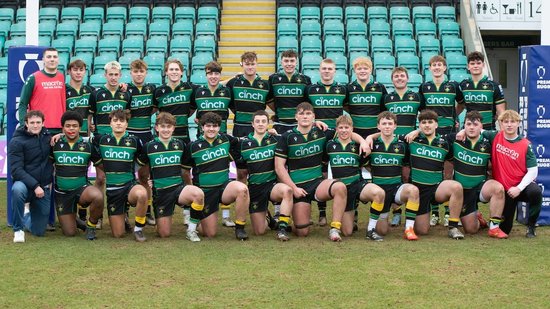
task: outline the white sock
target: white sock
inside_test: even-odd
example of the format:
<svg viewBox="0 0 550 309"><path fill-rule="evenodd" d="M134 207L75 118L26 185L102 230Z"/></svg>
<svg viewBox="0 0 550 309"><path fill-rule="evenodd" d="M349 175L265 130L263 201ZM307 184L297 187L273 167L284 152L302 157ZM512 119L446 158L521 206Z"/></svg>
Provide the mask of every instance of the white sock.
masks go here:
<svg viewBox="0 0 550 309"><path fill-rule="evenodd" d="M196 223L192 223L190 222L188 226L188 231L196 231L197 227L197 224Z"/></svg>
<svg viewBox="0 0 550 309"><path fill-rule="evenodd" d="M495 222L490 221L489 224L489 229L493 229L499 227L499 225L494 223Z"/></svg>
<svg viewBox="0 0 550 309"><path fill-rule="evenodd" d="M228 209L223 209L222 212L222 218L227 219L231 218L230 217L230 210Z"/></svg>
<svg viewBox="0 0 550 309"><path fill-rule="evenodd" d="M183 211L183 215L186 216L190 216L190 209L185 209L184 207Z"/></svg>
<svg viewBox="0 0 550 309"><path fill-rule="evenodd" d="M372 230L376 228L377 222L379 220L370 218L369 221L367 229L368 231Z"/></svg>
<svg viewBox="0 0 550 309"><path fill-rule="evenodd" d="M135 232L143 230L143 227L134 226L134 232Z"/></svg>
<svg viewBox="0 0 550 309"><path fill-rule="evenodd" d="M408 229L410 227L414 228L414 226L415 220L407 219L406 220L405 225L405 229Z"/></svg>
<svg viewBox="0 0 550 309"><path fill-rule="evenodd" d="M275 214L279 214L280 212L281 204L274 204L274 212Z"/></svg>
<svg viewBox="0 0 550 309"><path fill-rule="evenodd" d="M26 203L24 207L24 215L28 214L30 211L30 204L28 203Z"/></svg>

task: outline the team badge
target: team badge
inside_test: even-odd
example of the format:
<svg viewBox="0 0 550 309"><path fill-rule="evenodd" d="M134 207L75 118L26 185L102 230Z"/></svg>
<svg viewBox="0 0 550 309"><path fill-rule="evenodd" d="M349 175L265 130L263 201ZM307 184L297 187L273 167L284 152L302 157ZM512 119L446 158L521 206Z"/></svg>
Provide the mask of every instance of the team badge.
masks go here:
<svg viewBox="0 0 550 309"><path fill-rule="evenodd" d="M355 153L357 149L355 145L352 145L351 147L351 151Z"/></svg>
<svg viewBox="0 0 550 309"><path fill-rule="evenodd" d="M177 143L173 143L173 148L177 150L179 149L179 145Z"/></svg>
<svg viewBox="0 0 550 309"><path fill-rule="evenodd" d="M489 87L488 83L484 82L482 85L483 90L484 89L488 89Z"/></svg>
<svg viewBox="0 0 550 309"><path fill-rule="evenodd" d="M394 100L394 95L391 95L390 98L390 100Z"/></svg>
<svg viewBox="0 0 550 309"><path fill-rule="evenodd" d="M220 139L217 140L218 144L222 144L222 140Z"/></svg>
<svg viewBox="0 0 550 309"><path fill-rule="evenodd" d="M376 89L376 87L372 86L370 89L371 91L375 91Z"/></svg>
<svg viewBox="0 0 550 309"><path fill-rule="evenodd" d="M251 142L249 140L248 144L249 148L251 146Z"/></svg>
<svg viewBox="0 0 550 309"><path fill-rule="evenodd" d="M223 90L219 92L220 97L221 96L224 96L225 94Z"/></svg>
<svg viewBox="0 0 550 309"><path fill-rule="evenodd" d="M299 77L297 77L296 80L297 83L301 83L302 81L303 80Z"/></svg>
<svg viewBox="0 0 550 309"><path fill-rule="evenodd" d="M445 92L450 92L451 90L450 86L446 85L444 89Z"/></svg>
<svg viewBox="0 0 550 309"><path fill-rule="evenodd" d="M122 99L124 99L124 95L122 94L120 94L119 98Z"/></svg>
<svg viewBox="0 0 550 309"><path fill-rule="evenodd" d="M266 144L269 145L271 144L271 140L267 139L269 140L266 140Z"/></svg>
<svg viewBox="0 0 550 309"><path fill-rule="evenodd" d="M145 93L149 93L147 94L151 93L151 89L148 87L146 87L145 91L147 92Z"/></svg>
<svg viewBox="0 0 550 309"><path fill-rule="evenodd" d="M162 89L161 92L164 94L166 91L166 89Z"/></svg>
<svg viewBox="0 0 550 309"><path fill-rule="evenodd" d="M131 141L127 138L126 140L125 138L125 144L126 146L130 146L131 145Z"/></svg>
<svg viewBox="0 0 550 309"><path fill-rule="evenodd" d="M312 136L315 140L318 136L318 133L316 132L315 131L312 135Z"/></svg>
<svg viewBox="0 0 550 309"><path fill-rule="evenodd" d="M380 145L378 144L376 144L375 147L375 149L378 149Z"/></svg>
<svg viewBox="0 0 550 309"><path fill-rule="evenodd" d="M408 99L411 101L415 100L414 99L414 95L413 94L409 94Z"/></svg>
<svg viewBox="0 0 550 309"><path fill-rule="evenodd" d="M116 208L115 207L114 205L110 207L112 213L113 212L114 212Z"/></svg>
<svg viewBox="0 0 550 309"><path fill-rule="evenodd" d="M253 202L252 207L254 209L258 209L258 207L259 207L257 202Z"/></svg>
<svg viewBox="0 0 550 309"><path fill-rule="evenodd" d="M79 151L84 151L85 149L84 145L79 145Z"/></svg>
<svg viewBox="0 0 550 309"><path fill-rule="evenodd" d="M85 87L82 91L83 94L86 94L87 93L87 89Z"/></svg>
<svg viewBox="0 0 550 309"><path fill-rule="evenodd" d="M263 83L259 83L258 86L260 89L263 89L264 87Z"/></svg>
<svg viewBox="0 0 550 309"><path fill-rule="evenodd" d="M400 146L398 145L394 145L393 150L395 153L399 153L400 151Z"/></svg>
<svg viewBox="0 0 550 309"><path fill-rule="evenodd" d="M335 88L335 93L338 94L341 92L340 88Z"/></svg>
<svg viewBox="0 0 550 309"><path fill-rule="evenodd" d="M318 93L320 89L319 87L318 87L315 88Z"/></svg>

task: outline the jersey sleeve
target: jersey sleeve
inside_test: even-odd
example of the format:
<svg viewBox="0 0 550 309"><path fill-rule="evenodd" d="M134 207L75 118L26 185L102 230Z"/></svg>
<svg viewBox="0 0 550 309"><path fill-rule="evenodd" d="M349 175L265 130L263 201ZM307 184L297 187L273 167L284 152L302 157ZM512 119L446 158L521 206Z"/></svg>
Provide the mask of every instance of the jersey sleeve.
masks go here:
<svg viewBox="0 0 550 309"><path fill-rule="evenodd" d="M504 92L502 86L498 83L495 82L495 86L493 96L495 105L505 104L506 102L506 101L504 97Z"/></svg>
<svg viewBox="0 0 550 309"><path fill-rule="evenodd" d="M96 166L102 164L102 159L100 149L100 139L102 138L98 138L94 137L92 141L92 146L91 159L95 167Z"/></svg>
<svg viewBox="0 0 550 309"><path fill-rule="evenodd" d="M538 166L537 163L536 157L533 151L531 142L529 143L527 151L526 160L526 167L529 168L536 167Z"/></svg>
<svg viewBox="0 0 550 309"><path fill-rule="evenodd" d="M18 114L20 125L24 125L25 121L25 117L29 108L30 100L32 96L35 83L35 79L34 74L31 74L27 79L24 84L21 92L19 104L18 109Z"/></svg>
<svg viewBox="0 0 550 309"><path fill-rule="evenodd" d="M244 140L240 140L235 148L235 150L233 153L235 163L237 168L240 169L245 169L248 167L247 166L246 162L242 156L242 147L245 140L243 139Z"/></svg>
<svg viewBox="0 0 550 309"><path fill-rule="evenodd" d="M334 138L336 135L336 131L333 129L330 128L325 131L324 131L327 141L330 140L334 139Z"/></svg>
<svg viewBox="0 0 550 309"><path fill-rule="evenodd" d="M193 143L188 144L190 145L186 145L185 150L183 154L182 161L182 167L187 170L190 170L192 167L192 158L191 153L192 155L192 149Z"/></svg>
<svg viewBox="0 0 550 309"><path fill-rule="evenodd" d="M494 140L498 132L499 131L493 130L483 130L482 132L482 136L488 139L492 144Z"/></svg>
<svg viewBox="0 0 550 309"><path fill-rule="evenodd" d="M283 134L278 140L277 146L276 147L275 156L279 157L284 158L286 159L288 155L288 146L286 141L288 136L287 134Z"/></svg>
<svg viewBox="0 0 550 309"><path fill-rule="evenodd" d="M147 152L147 148L148 150L147 144L143 146L141 151L138 153L137 158L137 163L142 166L143 166L149 163L149 158Z"/></svg>
<svg viewBox="0 0 550 309"><path fill-rule="evenodd" d="M455 81L454 82L455 87L456 91L456 95L455 100L458 104L464 104L464 96L461 88L459 84Z"/></svg>

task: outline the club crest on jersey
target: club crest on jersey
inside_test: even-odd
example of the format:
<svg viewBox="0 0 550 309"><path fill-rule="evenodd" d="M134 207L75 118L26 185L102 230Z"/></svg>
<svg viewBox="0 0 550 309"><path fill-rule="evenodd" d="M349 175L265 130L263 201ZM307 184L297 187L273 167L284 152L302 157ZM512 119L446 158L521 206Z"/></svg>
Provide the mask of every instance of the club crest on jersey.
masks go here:
<svg viewBox="0 0 550 309"><path fill-rule="evenodd" d="M442 146L443 148L444 142L442 139L438 139L437 144L436 142L436 146L441 148Z"/></svg>
<svg viewBox="0 0 550 309"><path fill-rule="evenodd" d="M79 145L79 149L78 147L79 151L84 151L85 149L84 145L80 144L82 145Z"/></svg>
<svg viewBox="0 0 550 309"><path fill-rule="evenodd" d="M351 147L351 151L353 152L357 152L355 151L357 150L355 145L352 145Z"/></svg>
<svg viewBox="0 0 550 309"><path fill-rule="evenodd" d="M223 90L219 92L220 97L221 96L224 96L225 94Z"/></svg>
<svg viewBox="0 0 550 309"><path fill-rule="evenodd" d="M148 87L145 88L146 93L149 93L147 94L151 93L151 89Z"/></svg>
<svg viewBox="0 0 550 309"><path fill-rule="evenodd" d="M315 88L317 92L321 89L318 87Z"/></svg>
<svg viewBox="0 0 550 309"><path fill-rule="evenodd" d="M317 132L313 132L312 136L315 140L318 136L318 133Z"/></svg>
<svg viewBox="0 0 550 309"><path fill-rule="evenodd" d="M122 99L124 99L124 95L122 94L120 94L119 98Z"/></svg>
<svg viewBox="0 0 550 309"><path fill-rule="evenodd" d="M447 84L444 88L445 93L446 92L450 92L451 90L450 86L448 85Z"/></svg>
<svg viewBox="0 0 550 309"><path fill-rule="evenodd" d="M125 139L125 144L126 146L130 146L131 144L131 143L130 139L126 138L128 139Z"/></svg>
<svg viewBox="0 0 550 309"><path fill-rule="evenodd" d="M400 151L400 146L398 145L394 145L393 150L395 153L399 153Z"/></svg>
<svg viewBox="0 0 550 309"><path fill-rule="evenodd" d="M177 150L179 149L179 145L175 142L173 144L173 148Z"/></svg>
<svg viewBox="0 0 550 309"><path fill-rule="evenodd" d="M380 145L378 144L376 144L375 147L375 149L378 149Z"/></svg>
<svg viewBox="0 0 550 309"><path fill-rule="evenodd" d="M269 140L266 140L266 144L269 145L271 144L271 140L267 139Z"/></svg>
<svg viewBox="0 0 550 309"><path fill-rule="evenodd" d="M163 88L161 92L164 94L166 92L165 88L164 90Z"/></svg>
<svg viewBox="0 0 550 309"><path fill-rule="evenodd" d="M482 85L483 90L484 89L488 89L489 87L488 83L486 82L485 81Z"/></svg>
<svg viewBox="0 0 550 309"><path fill-rule="evenodd" d="M223 141L220 139L218 139L217 142L218 144L222 144Z"/></svg>
<svg viewBox="0 0 550 309"><path fill-rule="evenodd" d="M376 89L376 87L372 86L370 89L371 91L375 91Z"/></svg>
<svg viewBox="0 0 550 309"><path fill-rule="evenodd" d="M107 139L107 142L110 142L111 140L109 136Z"/></svg>
<svg viewBox="0 0 550 309"><path fill-rule="evenodd" d="M83 94L86 94L87 93L87 89L85 87L82 91Z"/></svg>
<svg viewBox="0 0 550 309"><path fill-rule="evenodd" d="M413 94L409 94L408 99L411 101L415 100L414 99L414 95Z"/></svg>
<svg viewBox="0 0 550 309"><path fill-rule="evenodd" d="M301 83L302 81L303 80L299 77L297 77L296 80L297 83Z"/></svg>
<svg viewBox="0 0 550 309"><path fill-rule="evenodd" d="M264 84L263 83L259 83L258 86L261 90L262 89L264 88Z"/></svg>
<svg viewBox="0 0 550 309"><path fill-rule="evenodd" d="M335 93L339 94L341 92L340 88L335 88Z"/></svg>

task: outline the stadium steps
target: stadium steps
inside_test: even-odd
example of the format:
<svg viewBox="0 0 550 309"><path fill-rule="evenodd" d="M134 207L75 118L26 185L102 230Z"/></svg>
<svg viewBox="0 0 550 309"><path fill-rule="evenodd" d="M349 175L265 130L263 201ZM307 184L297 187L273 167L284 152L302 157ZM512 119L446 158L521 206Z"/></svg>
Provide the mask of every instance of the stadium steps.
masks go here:
<svg viewBox="0 0 550 309"><path fill-rule="evenodd" d="M220 37L218 44L218 61L223 67L223 74L224 78L229 78L242 71L239 64L242 53L246 51L255 51L258 55L258 74L265 78L275 71L275 51L276 37L275 33L276 5L275 1L267 0L225 0L221 14Z"/></svg>

